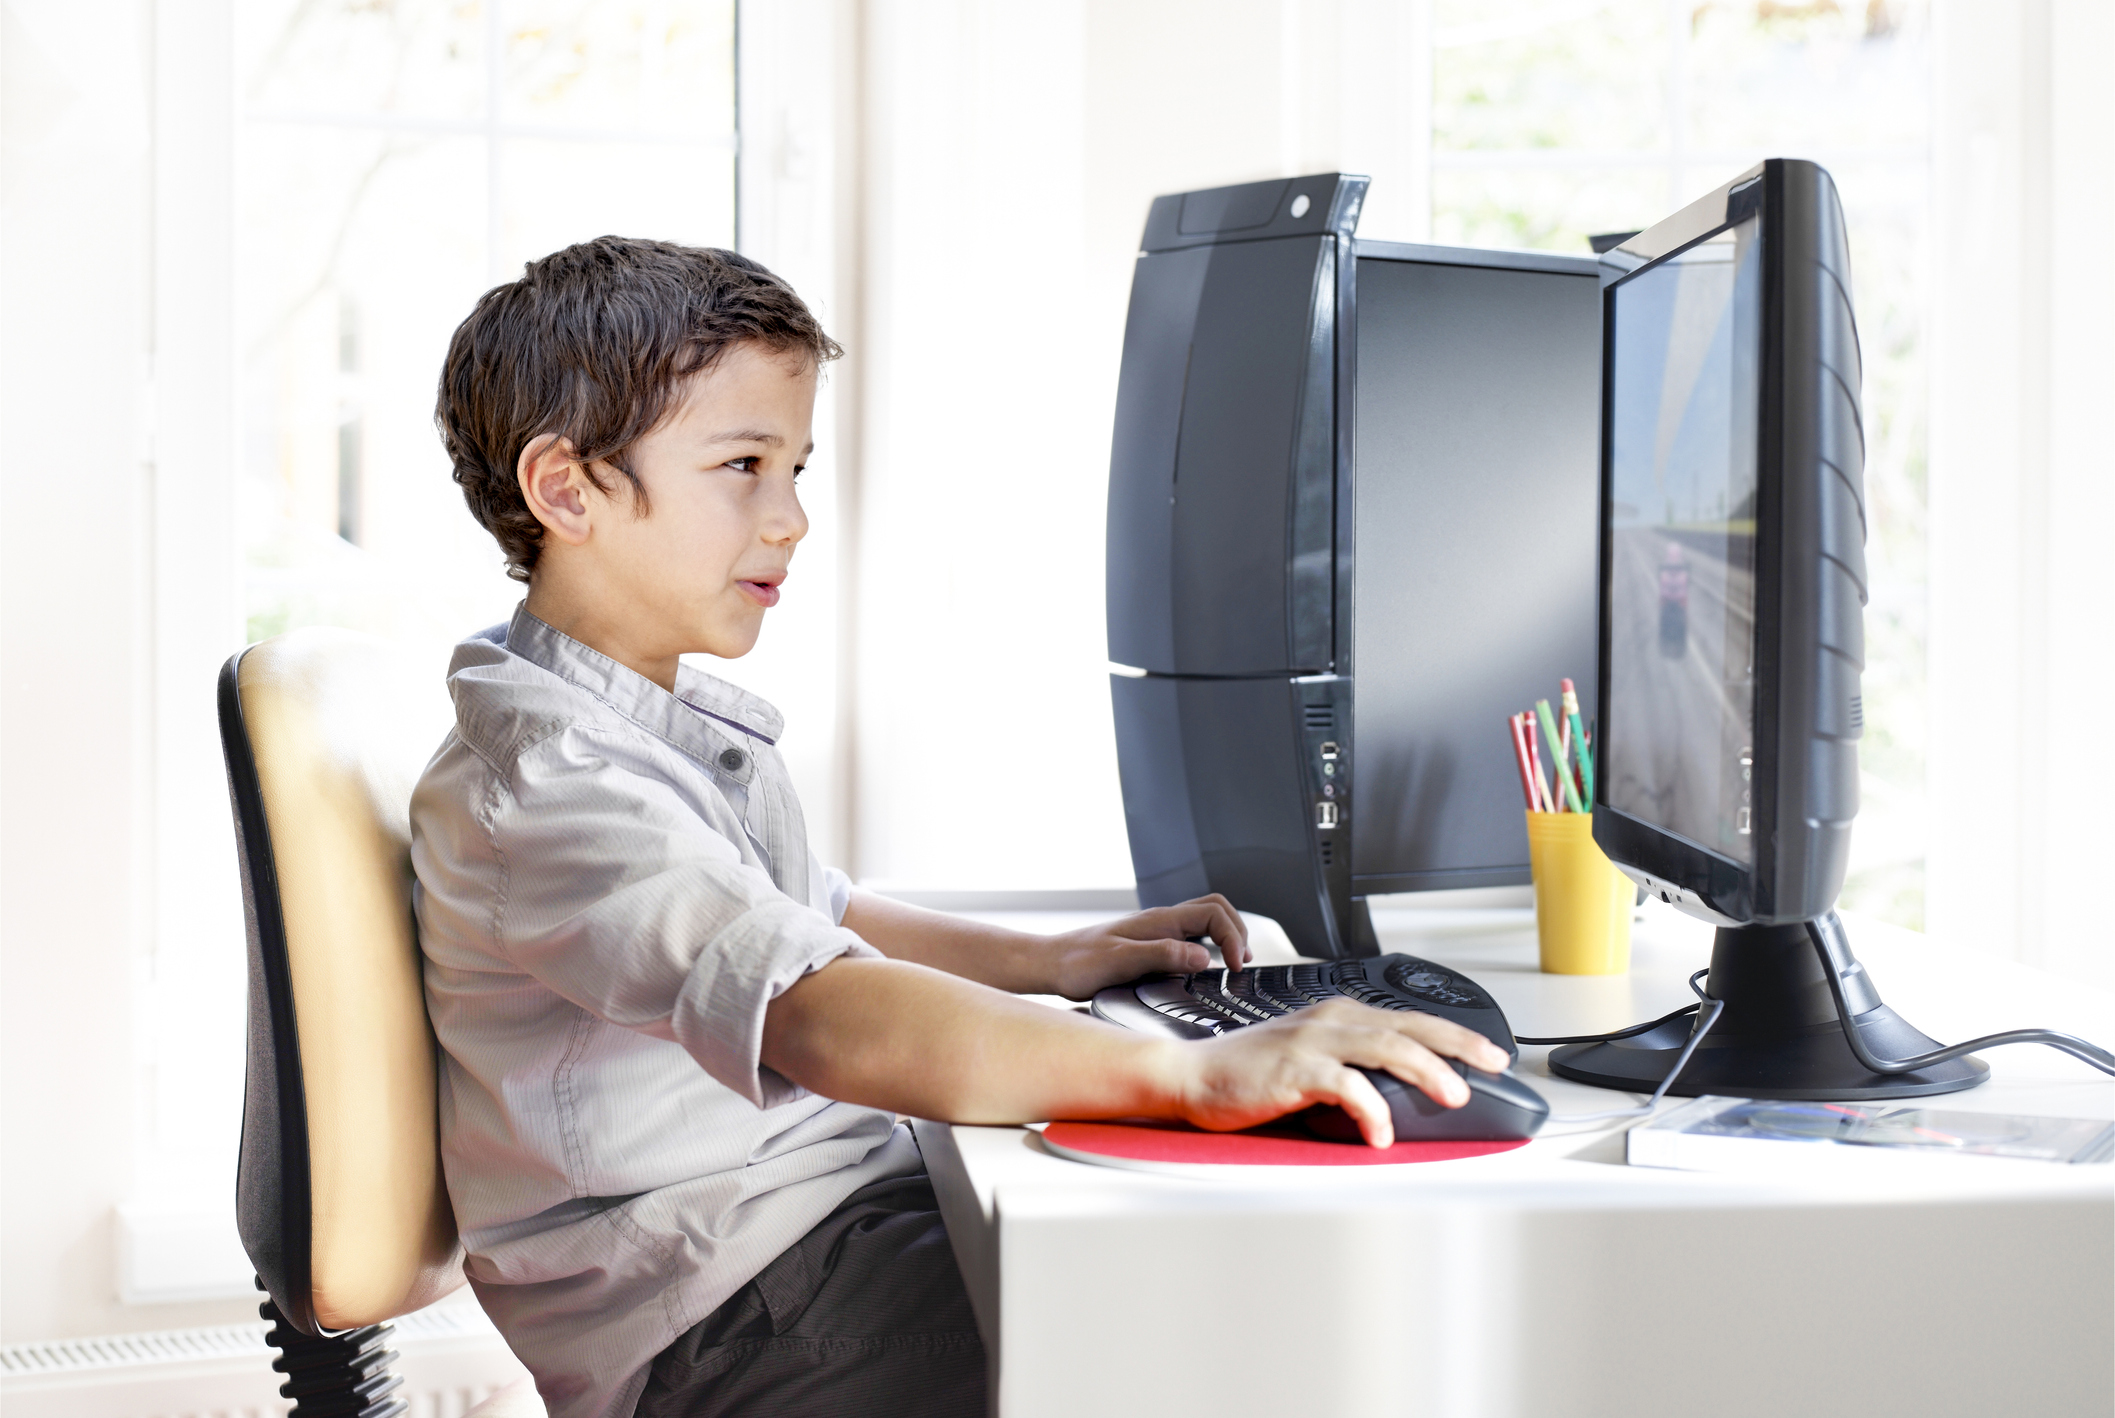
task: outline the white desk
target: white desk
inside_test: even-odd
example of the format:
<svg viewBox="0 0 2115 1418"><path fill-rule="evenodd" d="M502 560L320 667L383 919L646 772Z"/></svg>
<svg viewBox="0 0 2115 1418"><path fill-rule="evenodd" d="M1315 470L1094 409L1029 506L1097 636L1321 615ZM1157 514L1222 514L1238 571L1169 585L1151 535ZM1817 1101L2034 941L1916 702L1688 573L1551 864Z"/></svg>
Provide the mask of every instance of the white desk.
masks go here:
<svg viewBox="0 0 2115 1418"><path fill-rule="evenodd" d="M1778 1183L1622 1166L1621 1124L1551 1136L1499 1156L1401 1169L1244 1169L1220 1182L1080 1165L1042 1151L1033 1130L918 1124L918 1134L994 1360L999 1415L1443 1415L1480 1418L1851 1415L2107 1415L2115 1410L2115 1192L2108 1169L1943 1168L1900 1181ZM1710 930L1657 907L1639 924L1629 977L1541 976L1528 912L1377 911L1384 945L1462 968L1496 996L1521 1035L1599 1032L1662 1014L1689 1000L1685 977L1708 961ZM2115 1041L2115 998L1882 925L1851 922L1852 942L1890 1005L1940 1041L2033 1024ZM1933 1106L2115 1119L2115 1082L2050 1049L1993 1050L1989 1082ZM1624 1097L1554 1078L1535 1047L1520 1064L1559 1114L1611 1107Z"/></svg>

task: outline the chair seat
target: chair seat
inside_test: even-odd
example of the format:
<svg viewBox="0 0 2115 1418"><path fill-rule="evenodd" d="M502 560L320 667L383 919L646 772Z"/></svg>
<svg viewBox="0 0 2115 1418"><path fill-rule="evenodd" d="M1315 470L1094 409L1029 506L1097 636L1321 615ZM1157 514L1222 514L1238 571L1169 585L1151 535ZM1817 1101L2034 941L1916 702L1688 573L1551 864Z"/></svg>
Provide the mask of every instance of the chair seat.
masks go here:
<svg viewBox="0 0 2115 1418"><path fill-rule="evenodd" d="M463 1418L547 1418L547 1411L530 1377L524 1376L489 1396L465 1414Z"/></svg>

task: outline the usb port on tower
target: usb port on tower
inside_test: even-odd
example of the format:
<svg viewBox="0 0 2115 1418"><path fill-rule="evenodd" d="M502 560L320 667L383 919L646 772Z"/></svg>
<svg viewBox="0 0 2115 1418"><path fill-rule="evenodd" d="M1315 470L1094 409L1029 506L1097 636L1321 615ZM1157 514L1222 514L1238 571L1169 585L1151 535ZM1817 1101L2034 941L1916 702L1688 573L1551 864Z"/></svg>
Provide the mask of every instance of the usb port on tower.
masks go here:
<svg viewBox="0 0 2115 1418"><path fill-rule="evenodd" d="M1332 801L1317 802L1317 827L1323 829L1331 829L1338 825L1338 804Z"/></svg>

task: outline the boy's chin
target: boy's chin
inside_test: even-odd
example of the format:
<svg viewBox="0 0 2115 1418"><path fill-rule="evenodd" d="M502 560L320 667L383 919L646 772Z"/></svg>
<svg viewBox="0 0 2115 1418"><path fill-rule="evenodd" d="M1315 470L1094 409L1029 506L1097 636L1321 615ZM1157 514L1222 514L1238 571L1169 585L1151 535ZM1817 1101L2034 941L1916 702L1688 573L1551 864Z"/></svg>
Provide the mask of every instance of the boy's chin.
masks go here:
<svg viewBox="0 0 2115 1418"><path fill-rule="evenodd" d="M762 626L762 612L758 611L754 619L747 624L719 625L704 628L694 642L697 652L728 660L741 658L753 650L759 639Z"/></svg>

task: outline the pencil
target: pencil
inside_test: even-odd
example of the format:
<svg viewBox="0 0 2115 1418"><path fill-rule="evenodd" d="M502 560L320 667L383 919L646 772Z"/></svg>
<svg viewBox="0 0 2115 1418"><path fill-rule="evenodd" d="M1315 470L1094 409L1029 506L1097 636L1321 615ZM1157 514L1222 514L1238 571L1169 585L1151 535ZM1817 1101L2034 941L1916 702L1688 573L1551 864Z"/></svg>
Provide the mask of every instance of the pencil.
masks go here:
<svg viewBox="0 0 2115 1418"><path fill-rule="evenodd" d="M1554 768L1563 788L1563 797L1571 812L1584 812L1585 808L1581 805L1578 794L1560 747L1560 738L1554 716L1547 700L1538 700L1536 706L1536 711L1554 754L1558 755Z"/></svg>
<svg viewBox="0 0 2115 1418"><path fill-rule="evenodd" d="M1560 717L1558 721L1557 770L1563 780L1568 782L1573 776L1570 735L1567 723Z"/></svg>
<svg viewBox="0 0 2115 1418"><path fill-rule="evenodd" d="M1509 733L1528 812L1538 811L1540 805L1537 798L1525 740L1522 735L1517 715L1508 718Z"/></svg>
<svg viewBox="0 0 2115 1418"><path fill-rule="evenodd" d="M1581 723L1579 705L1573 681L1567 678L1561 680L1562 703L1572 740L1577 746L1576 758L1582 799L1590 805L1594 798L1594 772L1590 746Z"/></svg>
<svg viewBox="0 0 2115 1418"><path fill-rule="evenodd" d="M1540 799L1538 810L1546 812L1556 812L1556 806L1542 768L1538 736L1535 730L1532 712L1524 711L1516 716L1526 741L1536 784Z"/></svg>

